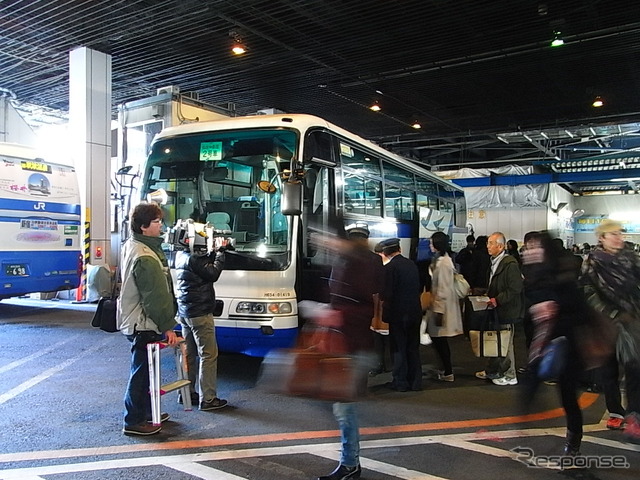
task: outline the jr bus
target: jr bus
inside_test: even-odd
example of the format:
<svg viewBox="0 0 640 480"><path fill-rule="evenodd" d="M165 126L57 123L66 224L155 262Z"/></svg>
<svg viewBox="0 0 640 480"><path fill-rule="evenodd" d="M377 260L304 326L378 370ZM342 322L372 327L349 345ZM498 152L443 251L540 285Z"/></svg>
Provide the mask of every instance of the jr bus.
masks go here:
<svg viewBox="0 0 640 480"><path fill-rule="evenodd" d="M311 233L335 231L336 222L366 222L371 232L370 244L392 237L400 237L403 254L419 262L429 258L428 239L434 231L466 235L466 207L462 189L413 163L343 129L311 115L293 114L241 117L170 127L158 134L152 144L142 178L141 199L157 200L163 207L166 228L170 228L179 220L192 219L197 222L207 222L235 239L235 251L228 254L224 270L216 285L216 332L220 350L262 356L272 348L291 345L298 331L297 302L304 299L327 301L330 257L309 241ZM292 173L299 181L300 215L284 215L282 208L282 185Z"/></svg>
<svg viewBox="0 0 640 480"><path fill-rule="evenodd" d="M36 292L50 292L78 287L82 269L81 238L81 206L76 173L72 167L48 163L37 157L33 149L15 144L0 143L0 223L2 230L0 237L0 299Z"/></svg>

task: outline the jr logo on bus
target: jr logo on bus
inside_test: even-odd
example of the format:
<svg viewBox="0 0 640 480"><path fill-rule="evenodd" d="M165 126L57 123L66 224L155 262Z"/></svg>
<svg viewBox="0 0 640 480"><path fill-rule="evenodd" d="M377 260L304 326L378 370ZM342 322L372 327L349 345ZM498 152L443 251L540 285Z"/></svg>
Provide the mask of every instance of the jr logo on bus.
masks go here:
<svg viewBox="0 0 640 480"><path fill-rule="evenodd" d="M34 210L46 210L46 203L44 202L39 202L34 205Z"/></svg>

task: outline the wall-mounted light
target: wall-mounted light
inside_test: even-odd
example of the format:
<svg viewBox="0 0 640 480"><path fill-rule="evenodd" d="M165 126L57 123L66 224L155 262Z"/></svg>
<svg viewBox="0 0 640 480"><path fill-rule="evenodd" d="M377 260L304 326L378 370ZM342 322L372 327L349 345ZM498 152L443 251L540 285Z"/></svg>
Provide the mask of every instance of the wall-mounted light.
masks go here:
<svg viewBox="0 0 640 480"><path fill-rule="evenodd" d="M377 112L381 110L381 108L378 102L379 101L375 101L369 108L371 110L375 112Z"/></svg>
<svg viewBox="0 0 640 480"><path fill-rule="evenodd" d="M604 104L603 100L600 96L596 96L596 97L592 103L592 107L597 108L602 107Z"/></svg>

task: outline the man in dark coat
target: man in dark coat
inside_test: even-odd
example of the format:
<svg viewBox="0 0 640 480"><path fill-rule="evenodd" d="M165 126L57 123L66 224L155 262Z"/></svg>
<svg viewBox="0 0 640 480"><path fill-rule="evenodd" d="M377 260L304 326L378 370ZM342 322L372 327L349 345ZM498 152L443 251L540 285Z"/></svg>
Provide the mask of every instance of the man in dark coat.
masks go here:
<svg viewBox="0 0 640 480"><path fill-rule="evenodd" d="M422 390L422 373L419 346L420 327L422 316L422 310L420 302L421 285L417 266L413 261L401 255L400 240L396 238L386 240L382 243L383 253L389 260L385 267L385 285L382 297L383 305L383 320L388 323L391 340L393 356L393 380L386 386L397 391Z"/></svg>
<svg viewBox="0 0 640 480"><path fill-rule="evenodd" d="M183 335L187 346L187 355L188 375L191 382L191 401L203 411L217 410L226 406L228 401L217 397L217 368L218 350L213 313L215 305L215 294L213 283L217 281L224 267L226 246L216 250L211 241L208 253L201 254L179 251L176 258L178 313ZM200 396L195 392L196 370L198 374L198 382L200 389ZM196 357L199 357L199 368L196 368Z"/></svg>
<svg viewBox="0 0 640 480"><path fill-rule="evenodd" d="M483 379L491 379L494 384L502 386L511 385L516 385L518 382L516 373L513 342L514 336L514 324L522 320L524 313L523 280L518 261L512 256L506 254L506 239L503 233L495 232L489 238L487 245L491 260L487 295L489 299L489 308L495 309L498 321L503 326L508 324L511 330L508 351L506 357L498 357L490 358L486 370L475 373L477 377Z"/></svg>

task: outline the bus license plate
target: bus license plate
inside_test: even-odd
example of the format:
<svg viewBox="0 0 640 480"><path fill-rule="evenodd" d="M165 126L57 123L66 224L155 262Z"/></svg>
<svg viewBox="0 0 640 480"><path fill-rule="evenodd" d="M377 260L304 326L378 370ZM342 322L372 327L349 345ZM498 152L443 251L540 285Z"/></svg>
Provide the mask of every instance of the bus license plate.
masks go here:
<svg viewBox="0 0 640 480"><path fill-rule="evenodd" d="M24 264L5 264L5 275L10 276L28 276L27 266Z"/></svg>

